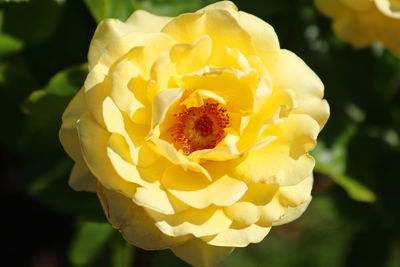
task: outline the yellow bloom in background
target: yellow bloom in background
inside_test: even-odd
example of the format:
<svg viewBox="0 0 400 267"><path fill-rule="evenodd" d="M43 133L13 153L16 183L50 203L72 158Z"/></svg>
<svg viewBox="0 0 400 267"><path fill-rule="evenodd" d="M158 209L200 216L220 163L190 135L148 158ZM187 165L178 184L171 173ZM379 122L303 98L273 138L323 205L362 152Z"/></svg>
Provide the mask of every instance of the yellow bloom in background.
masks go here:
<svg viewBox="0 0 400 267"><path fill-rule="evenodd" d="M211 266L219 262L235 248L259 242L267 235L272 226L290 222L302 214L311 200L312 174L314 159L307 153L315 147L317 136L329 116L329 106L323 98L323 84L310 68L292 52L280 49L278 39L272 27L260 19L244 12L239 12L233 2L219 2L192 13L184 14L174 18L156 16L140 10L134 13L124 22L114 19L103 20L98 26L89 49L89 73L84 85L68 106L63 116L60 138L65 149L75 162L69 182L74 189L97 192L107 217L111 224L120 231L126 240L136 246L149 250L171 249L179 257L195 266Z"/></svg>
<svg viewBox="0 0 400 267"><path fill-rule="evenodd" d="M369 45L377 41L382 43L395 54L400 55L400 0L315 0L316 6L326 15L333 19L333 28L336 34L341 38L349 42L356 48L361 48Z"/></svg>

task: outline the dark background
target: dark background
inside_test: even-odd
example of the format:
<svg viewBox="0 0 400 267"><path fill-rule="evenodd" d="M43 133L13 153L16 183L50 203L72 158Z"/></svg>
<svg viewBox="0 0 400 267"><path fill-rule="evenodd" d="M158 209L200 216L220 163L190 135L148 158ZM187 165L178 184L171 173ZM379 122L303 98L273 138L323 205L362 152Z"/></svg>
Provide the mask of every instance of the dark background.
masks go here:
<svg viewBox="0 0 400 267"><path fill-rule="evenodd" d="M0 98L1 246L1 266L111 266L120 267L131 266L134 261L134 248L125 242L106 222L95 194L75 192L66 185L72 163L63 150L58 140L61 115L68 102L83 83L87 72L85 62L90 40L98 22L107 17L125 19L138 7L160 15L174 16L185 11L193 11L211 2L203 0L40 0L10 1L0 0ZM318 147L313 153L318 162L315 171L314 199L305 214L298 220L285 226L275 227L262 243L236 250L220 266L325 266L375 266L400 267L400 174L400 58L393 55L378 44L362 50L354 50L350 45L336 38L330 27L331 22L316 10L311 0L244 0L235 2L240 9L264 19L275 28L283 48L295 51L319 76L326 86L325 94L331 108L331 116L319 139ZM168 251L153 254L151 266L187 266Z"/></svg>

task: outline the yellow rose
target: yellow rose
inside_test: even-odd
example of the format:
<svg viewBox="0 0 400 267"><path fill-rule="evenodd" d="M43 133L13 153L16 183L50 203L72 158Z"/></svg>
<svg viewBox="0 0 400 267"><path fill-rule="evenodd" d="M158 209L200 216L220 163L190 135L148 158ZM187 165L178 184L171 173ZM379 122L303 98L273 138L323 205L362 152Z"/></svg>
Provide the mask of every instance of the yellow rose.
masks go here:
<svg viewBox="0 0 400 267"><path fill-rule="evenodd" d="M333 19L333 28L336 34L341 38L349 42L356 48L361 48L369 45L377 41L382 43L395 54L400 55L400 0L315 0L316 6L326 15Z"/></svg>
<svg viewBox="0 0 400 267"><path fill-rule="evenodd" d="M281 49L273 27L256 17L238 10L232 2L218 2L194 13L184 14L174 18L161 17L137 10L125 23L115 19L107 19L100 23L95 33L89 49L89 73L83 87L68 106L63 116L60 138L65 149L75 162L69 182L74 189L97 192L107 217L111 224L121 232L125 239L136 246L150 250L171 249L179 257L191 264L198 266L213 266L231 252L233 248L259 242L267 235L272 226L289 222L300 216L311 200L313 158L307 154L315 145L317 135L329 117L329 106L323 98L323 84L301 59L289 51Z"/></svg>

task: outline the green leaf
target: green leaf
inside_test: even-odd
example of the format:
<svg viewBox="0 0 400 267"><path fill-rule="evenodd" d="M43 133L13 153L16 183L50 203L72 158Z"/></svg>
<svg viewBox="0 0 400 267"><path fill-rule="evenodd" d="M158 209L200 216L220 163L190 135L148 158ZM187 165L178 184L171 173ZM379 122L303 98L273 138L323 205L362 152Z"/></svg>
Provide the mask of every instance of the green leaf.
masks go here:
<svg viewBox="0 0 400 267"><path fill-rule="evenodd" d="M29 163L24 163L24 171L22 175L22 179L26 179L25 192L34 197L51 209L60 213L77 215L90 220L103 221L104 215L96 194L87 192L77 192L71 189L68 185L68 179L72 166L72 161L65 155L60 159L51 159L52 155L48 153L43 155L38 154L36 157L31 159Z"/></svg>
<svg viewBox="0 0 400 267"><path fill-rule="evenodd" d="M19 40L9 35L2 33L0 33L0 57L3 57L10 54L14 53L18 51L23 47L23 43Z"/></svg>
<svg viewBox="0 0 400 267"><path fill-rule="evenodd" d="M52 78L44 89L39 90L32 92L22 107L25 113L34 117L40 117L40 120L45 120L45 124L47 124L46 118L50 119L53 123L58 121L61 116L61 114L72 97L81 87L87 74L87 65L80 65L78 66L74 66L59 72ZM52 114L48 114L51 109Z"/></svg>
<svg viewBox="0 0 400 267"><path fill-rule="evenodd" d="M144 0L139 2L140 4L140 8L154 14L162 16L176 16L182 13L195 11L205 6L211 2L215 2L216 1L194 0L188 0L184 1L178 0Z"/></svg>
<svg viewBox="0 0 400 267"><path fill-rule="evenodd" d="M26 159L20 180L21 186L25 188L30 195L34 196L47 206L59 212L78 215L98 220L105 218L97 198L95 194L84 192L76 192L69 188L67 181L72 166L72 162L65 154L58 139L58 133L61 123L61 116L67 105L71 99L83 84L87 72L86 65L81 65L66 69L56 74L43 89L35 91L29 95L22 108L26 115L20 135L19 146L22 154Z"/></svg>
<svg viewBox="0 0 400 267"><path fill-rule="evenodd" d="M105 18L116 18L122 20L126 20L129 16L138 6L135 0L84 0L92 15L98 23Z"/></svg>
<svg viewBox="0 0 400 267"><path fill-rule="evenodd" d="M59 149L58 133L61 123L61 116L71 99L83 84L87 72L85 64L69 68L58 73L52 78L44 89L34 91L22 105L23 112L27 115L25 120L20 144L22 149L28 149L38 153L46 148L49 155Z"/></svg>
<svg viewBox="0 0 400 267"><path fill-rule="evenodd" d="M0 3L4 3L15 2L28 2L32 0L0 0Z"/></svg>
<svg viewBox="0 0 400 267"><path fill-rule="evenodd" d="M36 44L41 43L49 38L56 30L61 20L64 4L51 0L37 0L35 1L20 1L20 3L10 3L4 6L3 23L3 31L8 34L27 44Z"/></svg>
<svg viewBox="0 0 400 267"><path fill-rule="evenodd" d="M114 230L108 223L104 223L96 222L84 221L80 226L78 231L73 239L69 254L69 259L73 266L85 266L91 264L96 258L104 250L107 243L110 239Z"/></svg>
<svg viewBox="0 0 400 267"><path fill-rule="evenodd" d="M70 96L75 94L83 84L84 80L87 75L87 64L71 67L62 71L58 73L52 78L48 84L45 89L48 93L53 94L59 96Z"/></svg>
<svg viewBox="0 0 400 267"><path fill-rule="evenodd" d="M0 106L0 120L7 130L0 131L0 145L5 148L16 151L19 144L19 139L23 132L21 129L24 116L20 108L21 104L33 90L38 89L38 85L36 80L26 65L14 59L0 59L0 98L2 99L2 103Z"/></svg>
<svg viewBox="0 0 400 267"><path fill-rule="evenodd" d="M114 267L127 267L132 266L133 259L134 253L134 246L133 246L122 238L122 236L118 233L113 236L113 238L111 244L111 266Z"/></svg>
<svg viewBox="0 0 400 267"><path fill-rule="evenodd" d="M346 175L347 152L346 148L349 141L358 129L354 125L350 125L336 140L331 148L327 148L323 142L319 141L315 150L311 154L316 158L316 162L315 170L329 176L349 194L349 196L358 201L373 202L376 200L375 194L365 186L350 176Z"/></svg>

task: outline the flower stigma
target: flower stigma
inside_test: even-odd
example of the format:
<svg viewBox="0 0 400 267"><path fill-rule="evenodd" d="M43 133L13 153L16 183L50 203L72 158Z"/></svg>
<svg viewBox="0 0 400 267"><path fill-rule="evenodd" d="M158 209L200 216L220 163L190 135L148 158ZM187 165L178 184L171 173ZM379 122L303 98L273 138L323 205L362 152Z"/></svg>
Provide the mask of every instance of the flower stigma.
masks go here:
<svg viewBox="0 0 400 267"><path fill-rule="evenodd" d="M182 106L181 111L173 115L175 120L173 125L170 129L170 134L176 148L181 150L186 156L197 150L214 148L219 142L225 138L226 134L225 129L229 124L230 120L226 109L218 102L207 100L202 106L196 107L190 107Z"/></svg>

